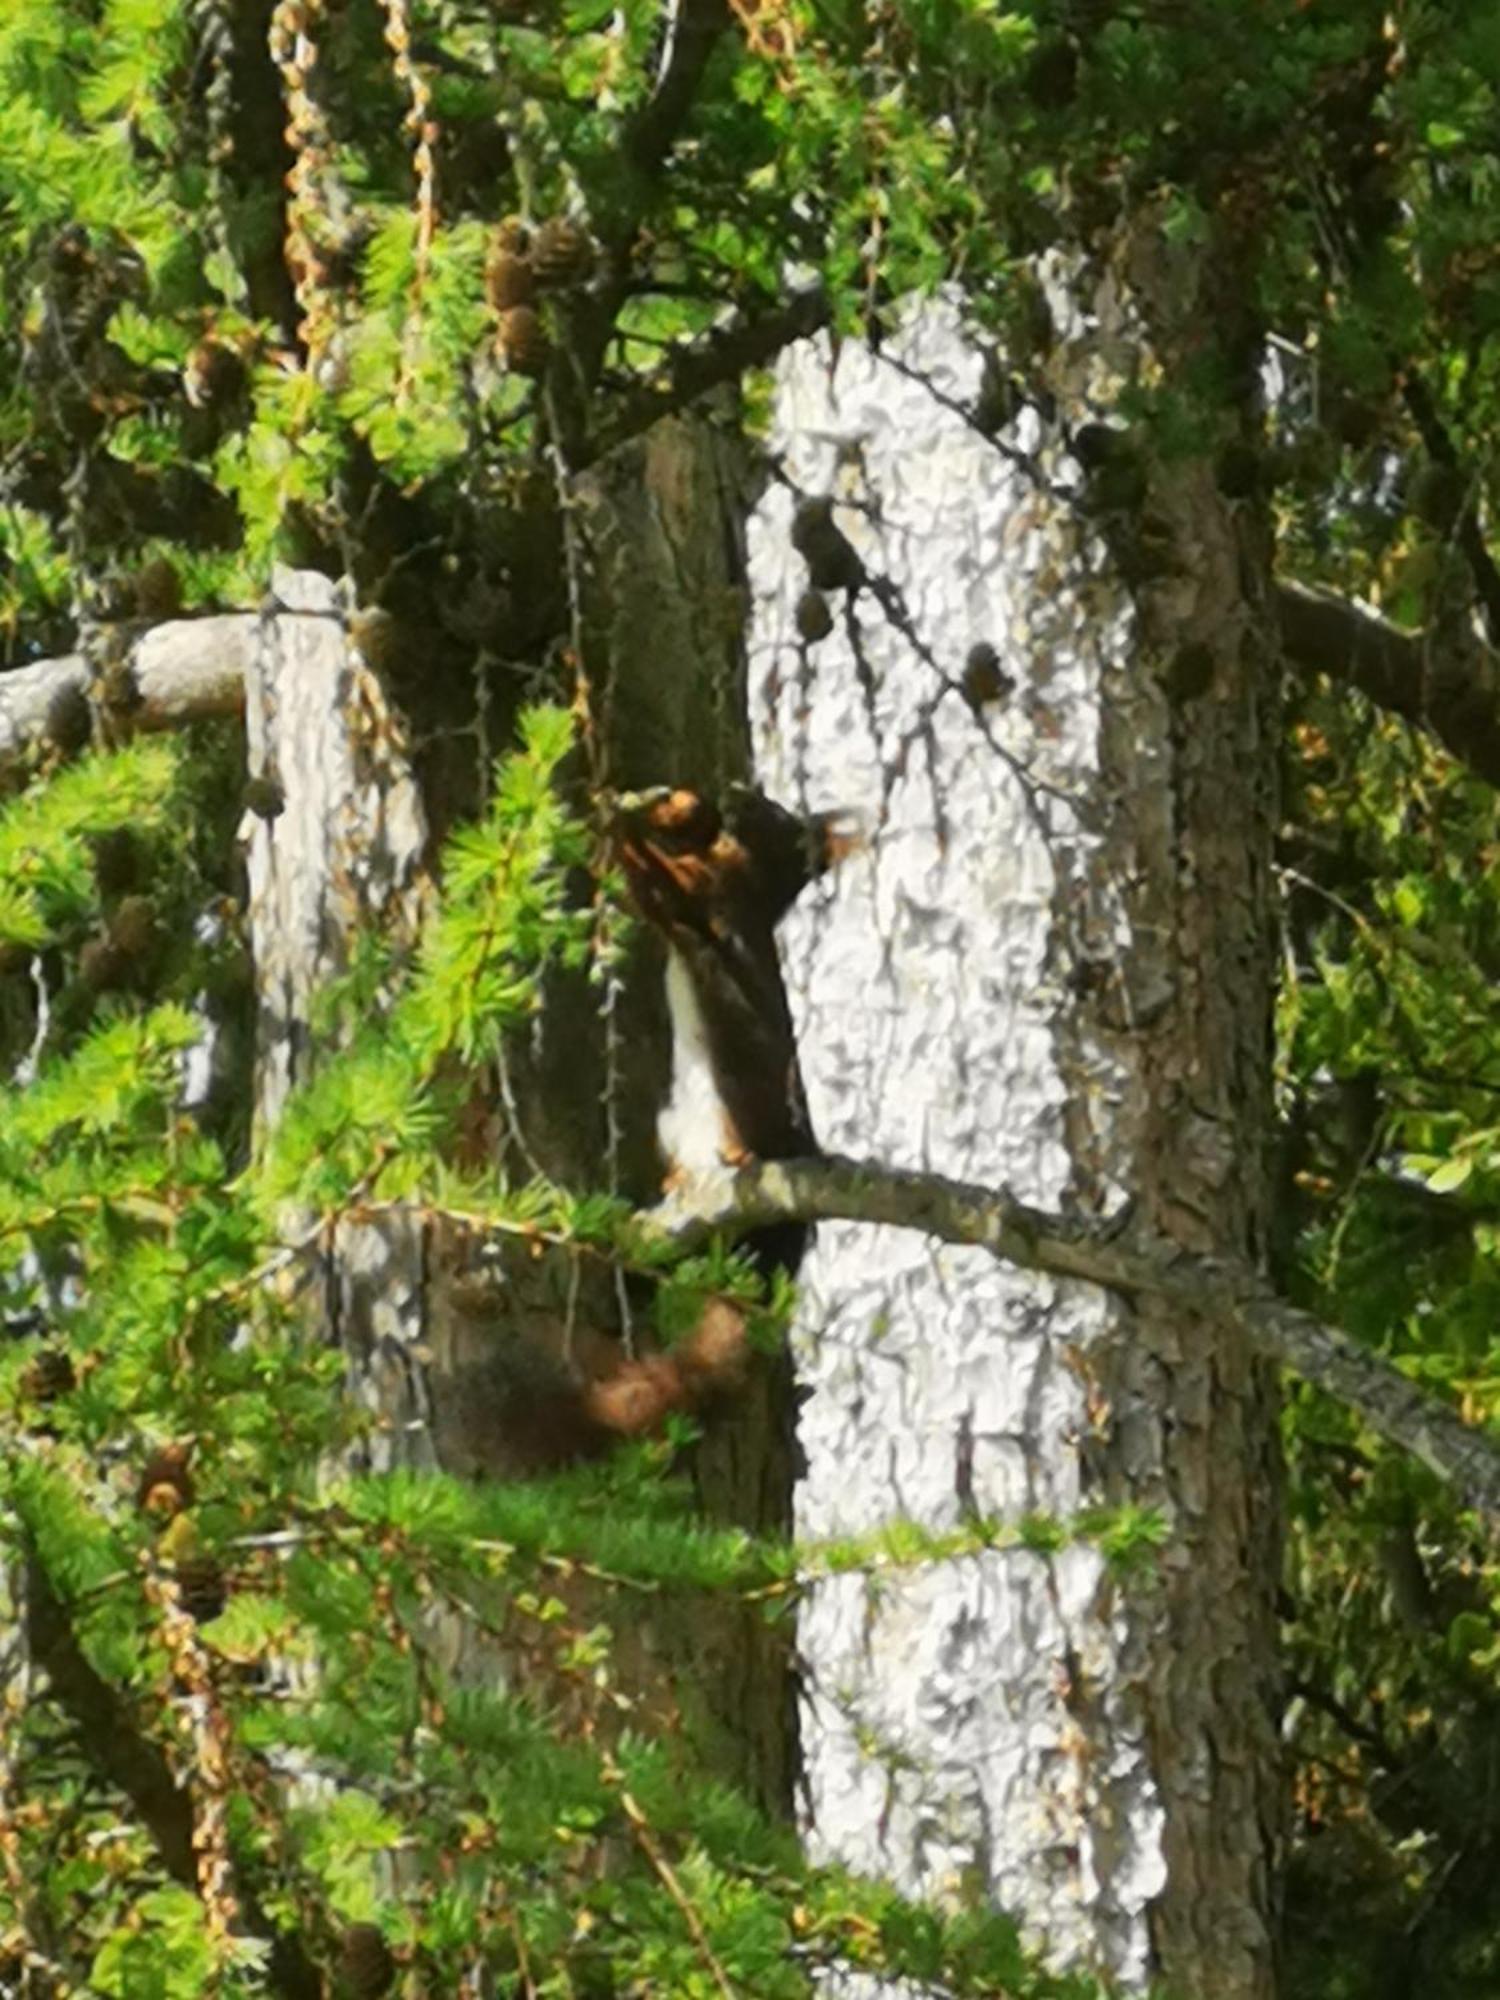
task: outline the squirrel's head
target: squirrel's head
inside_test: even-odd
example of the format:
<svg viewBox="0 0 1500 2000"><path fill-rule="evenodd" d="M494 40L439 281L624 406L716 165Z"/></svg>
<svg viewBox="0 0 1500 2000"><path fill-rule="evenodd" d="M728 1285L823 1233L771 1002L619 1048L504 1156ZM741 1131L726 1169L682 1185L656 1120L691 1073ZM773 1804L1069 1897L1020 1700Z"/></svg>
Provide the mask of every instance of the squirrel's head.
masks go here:
<svg viewBox="0 0 1500 2000"><path fill-rule="evenodd" d="M646 840L669 851L705 853L722 832L722 818L712 802L689 789L660 786L641 791L624 793L615 797L613 814L616 833L626 839Z"/></svg>
<svg viewBox="0 0 1500 2000"><path fill-rule="evenodd" d="M618 796L613 813L615 849L636 903L645 918L667 928L685 924L697 930L709 927L709 910L722 919L734 912L742 923L755 920L769 933L806 884L853 850L860 841L846 814L829 813L800 818L750 786L734 785L727 790L723 811L695 791L665 786Z"/></svg>

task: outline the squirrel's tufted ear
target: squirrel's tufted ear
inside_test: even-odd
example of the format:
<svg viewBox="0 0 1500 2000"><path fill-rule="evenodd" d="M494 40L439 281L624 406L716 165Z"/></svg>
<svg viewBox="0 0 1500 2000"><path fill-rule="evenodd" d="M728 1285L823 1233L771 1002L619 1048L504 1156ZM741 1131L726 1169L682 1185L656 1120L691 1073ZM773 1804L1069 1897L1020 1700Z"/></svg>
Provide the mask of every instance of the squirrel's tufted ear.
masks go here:
<svg viewBox="0 0 1500 2000"><path fill-rule="evenodd" d="M863 832L854 814L841 811L823 812L804 817L796 815L748 785L734 785L725 797L725 820L730 831L752 859L765 908L773 925L780 920L806 885L865 845Z"/></svg>

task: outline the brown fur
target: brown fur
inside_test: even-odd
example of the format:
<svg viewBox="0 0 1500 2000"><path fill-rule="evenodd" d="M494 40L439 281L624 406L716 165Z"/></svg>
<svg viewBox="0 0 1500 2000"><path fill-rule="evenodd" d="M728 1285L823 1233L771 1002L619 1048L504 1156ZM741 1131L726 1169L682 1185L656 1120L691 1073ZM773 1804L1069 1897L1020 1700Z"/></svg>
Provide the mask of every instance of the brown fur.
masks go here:
<svg viewBox="0 0 1500 2000"><path fill-rule="evenodd" d="M583 1408L590 1422L617 1436L638 1436L653 1432L670 1413L691 1413L740 1383L747 1358L747 1319L743 1310L727 1299L709 1299L693 1331L671 1351L623 1361L613 1374L583 1388Z"/></svg>
<svg viewBox="0 0 1500 2000"><path fill-rule="evenodd" d="M774 938L775 926L807 883L850 851L855 842L836 814L819 815L805 823L756 792L741 788L732 793L724 812L692 791L663 789L620 799L616 817L616 849L640 915L661 932L688 969L702 1012L726 1130L722 1156L729 1165L754 1159L805 1157L817 1150L804 1102L793 1034Z"/></svg>

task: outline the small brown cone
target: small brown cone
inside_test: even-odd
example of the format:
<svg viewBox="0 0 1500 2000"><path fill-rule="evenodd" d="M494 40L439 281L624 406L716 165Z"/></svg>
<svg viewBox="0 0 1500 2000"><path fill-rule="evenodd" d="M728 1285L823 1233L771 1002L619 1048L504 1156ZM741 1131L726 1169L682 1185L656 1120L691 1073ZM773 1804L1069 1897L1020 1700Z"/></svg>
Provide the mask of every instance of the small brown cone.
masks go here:
<svg viewBox="0 0 1500 2000"><path fill-rule="evenodd" d="M183 1609L197 1622L206 1623L218 1617L224 1610L229 1593L223 1570L215 1558L208 1555L196 1555L180 1561L175 1567L175 1579Z"/></svg>
<svg viewBox="0 0 1500 2000"><path fill-rule="evenodd" d="M833 617L827 599L820 590L810 588L800 595L795 610L795 621L800 636L811 645L830 635L833 628Z"/></svg>
<svg viewBox="0 0 1500 2000"><path fill-rule="evenodd" d="M1006 696L1013 688L1014 682L1002 669L996 649L987 642L979 642L972 647L967 655L962 681L963 691L971 706L977 708Z"/></svg>
<svg viewBox="0 0 1500 2000"><path fill-rule="evenodd" d="M536 278L532 266L527 258L497 241L492 246L487 260L485 275L486 294L492 308L499 313L530 303L535 296Z"/></svg>
<svg viewBox="0 0 1500 2000"><path fill-rule="evenodd" d="M543 322L534 307L524 305L514 307L499 316L499 349L508 366L517 373L534 378L544 373L550 352L550 345Z"/></svg>
<svg viewBox="0 0 1500 2000"><path fill-rule="evenodd" d="M68 1393L76 1386L77 1376L71 1356L61 1348L49 1346L39 1349L27 1366L22 1377L22 1386L26 1395L40 1403L50 1402Z"/></svg>
<svg viewBox="0 0 1500 2000"><path fill-rule="evenodd" d="M577 223L566 217L554 216L541 224L532 241L530 254L532 266L539 284L550 287L564 287L578 282L587 275L593 261L593 246L587 234Z"/></svg>
<svg viewBox="0 0 1500 2000"><path fill-rule="evenodd" d="M137 1502L147 1512L169 1519L192 1505L195 1491L189 1465L193 1449L192 1443L173 1442L155 1451L143 1467L137 1486Z"/></svg>
<svg viewBox="0 0 1500 2000"><path fill-rule="evenodd" d="M183 605L182 581L176 567L165 556L158 554L147 559L135 572L130 585L134 613L142 619L160 622L180 615Z"/></svg>

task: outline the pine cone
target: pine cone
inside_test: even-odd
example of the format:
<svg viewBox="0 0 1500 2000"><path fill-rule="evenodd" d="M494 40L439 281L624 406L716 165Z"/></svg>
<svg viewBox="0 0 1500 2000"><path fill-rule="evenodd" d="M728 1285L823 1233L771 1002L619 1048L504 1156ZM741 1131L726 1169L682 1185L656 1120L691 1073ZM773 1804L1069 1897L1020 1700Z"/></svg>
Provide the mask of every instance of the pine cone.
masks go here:
<svg viewBox="0 0 1500 2000"><path fill-rule="evenodd" d="M832 614L826 598L820 590L808 589L799 597L795 610L795 623L802 638L809 643L816 643L829 635L833 628Z"/></svg>
<svg viewBox="0 0 1500 2000"><path fill-rule="evenodd" d="M367 665L374 670L381 671L391 666L397 653L399 636L396 618L382 606L367 605L356 608L349 616L347 623L348 636Z"/></svg>
<svg viewBox="0 0 1500 2000"><path fill-rule="evenodd" d="M70 1392L76 1385L76 1372L70 1355L61 1348L49 1346L40 1349L33 1357L23 1374L22 1385L25 1394L37 1402L46 1403Z"/></svg>
<svg viewBox="0 0 1500 2000"><path fill-rule="evenodd" d="M189 1466L193 1445L174 1442L162 1447L151 1456L142 1470L137 1487L137 1503L146 1511L168 1519L192 1505L195 1489Z"/></svg>
<svg viewBox="0 0 1500 2000"><path fill-rule="evenodd" d="M503 313L515 307L529 304L535 295L536 279L532 265L526 257L501 243L498 234L487 258L485 276L486 293L492 309L498 313Z"/></svg>
<svg viewBox="0 0 1500 2000"><path fill-rule="evenodd" d="M579 282L587 275L593 261L593 245L588 235L577 223L566 217L554 216L543 223L536 232L531 248L531 263L538 283L544 286L560 288Z"/></svg>
<svg viewBox="0 0 1500 2000"><path fill-rule="evenodd" d="M977 708L989 702L1001 699L1012 691L1015 682L1003 671L996 649L987 642L978 642L971 648L966 660L962 681L963 691L971 706Z"/></svg>
<svg viewBox="0 0 1500 2000"><path fill-rule="evenodd" d="M249 376L245 358L231 346L210 336L198 342L183 365L183 385L187 401L194 409L223 408L244 390Z"/></svg>
<svg viewBox="0 0 1500 2000"><path fill-rule="evenodd" d="M97 935L87 940L79 950L77 962L78 975L83 985L91 992L100 993L116 990L128 985L133 971L129 957L108 935Z"/></svg>
<svg viewBox="0 0 1500 2000"><path fill-rule="evenodd" d="M75 754L85 748L91 740L93 728L93 714L85 688L76 680L70 679L59 687L48 702L44 727L46 736L52 747L65 756Z"/></svg>
<svg viewBox="0 0 1500 2000"><path fill-rule="evenodd" d="M286 802L283 788L275 778L265 775L257 775L247 779L242 791L242 804L246 810L267 821L272 821L284 811Z"/></svg>
<svg viewBox="0 0 1500 2000"><path fill-rule="evenodd" d="M792 545L807 563L810 584L820 592L835 589L858 590L864 582L864 568L856 551L834 519L832 498L824 496L803 500L795 511L791 535Z"/></svg>
<svg viewBox="0 0 1500 2000"><path fill-rule="evenodd" d="M346 1928L342 1940L337 1971L342 1990L353 2000L377 2000L388 1991L395 1979L396 1967L394 1958L378 1926L372 1923L356 1923Z"/></svg>
<svg viewBox="0 0 1500 2000"><path fill-rule="evenodd" d="M139 893L125 896L119 903L109 924L109 932L112 943L132 963L139 961L150 952L157 940L157 924L155 908L150 898Z"/></svg>
<svg viewBox="0 0 1500 2000"><path fill-rule="evenodd" d="M132 607L136 616L144 620L158 622L176 618L184 608L181 578L172 562L163 555L155 555L143 562L130 580Z"/></svg>
<svg viewBox="0 0 1500 2000"><path fill-rule="evenodd" d="M96 884L101 894L107 896L121 896L135 889L141 878L141 850L135 834L126 826L100 831L90 840Z"/></svg>
<svg viewBox="0 0 1500 2000"><path fill-rule="evenodd" d="M506 364L517 373L536 379L544 372L550 353L550 343L540 315L529 304L515 307L501 314L499 324L499 347Z"/></svg>

